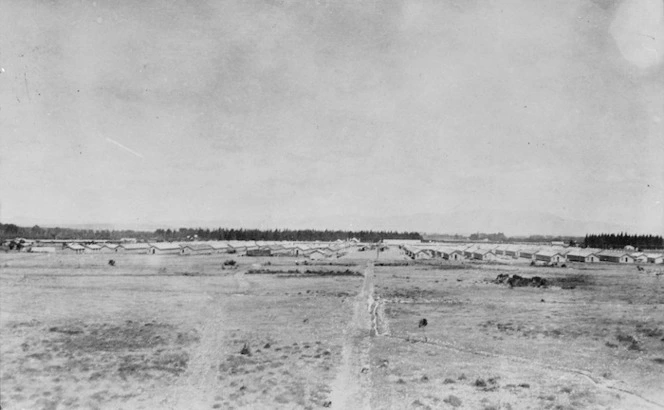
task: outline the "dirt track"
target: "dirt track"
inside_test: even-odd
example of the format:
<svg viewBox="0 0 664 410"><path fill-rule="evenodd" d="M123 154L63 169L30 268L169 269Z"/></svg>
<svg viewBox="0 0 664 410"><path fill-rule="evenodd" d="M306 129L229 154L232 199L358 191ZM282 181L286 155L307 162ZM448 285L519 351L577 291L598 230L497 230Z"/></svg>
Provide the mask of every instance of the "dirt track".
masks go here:
<svg viewBox="0 0 664 410"><path fill-rule="evenodd" d="M371 344L370 338L372 330L372 323L370 313L374 305L373 294L374 287L373 282L374 274L373 265L370 261L364 271L364 278L361 290L354 300L353 311L353 316L344 331L344 341L342 349L342 361L333 384L330 396L333 408L340 409L371 409L371 370L369 352Z"/></svg>

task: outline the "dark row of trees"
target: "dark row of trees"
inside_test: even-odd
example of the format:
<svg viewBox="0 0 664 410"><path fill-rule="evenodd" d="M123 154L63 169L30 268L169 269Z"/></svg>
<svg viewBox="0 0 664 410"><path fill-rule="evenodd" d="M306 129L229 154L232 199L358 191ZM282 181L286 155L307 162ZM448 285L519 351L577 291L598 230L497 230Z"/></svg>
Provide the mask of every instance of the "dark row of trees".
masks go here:
<svg viewBox="0 0 664 410"><path fill-rule="evenodd" d="M471 234L469 237L470 240L488 240L492 242L501 242L506 241L508 240L507 236L503 233L499 232L500 233L478 233Z"/></svg>
<svg viewBox="0 0 664 410"><path fill-rule="evenodd" d="M587 234L584 241L586 247L608 249L621 249L629 245L639 249L660 249L664 248L664 241L662 236L648 235L630 235L625 233L615 234L601 234Z"/></svg>
<svg viewBox="0 0 664 410"><path fill-rule="evenodd" d="M181 228L179 230L159 229L155 231L155 235L158 239L168 241L180 241L189 239L208 240L254 240L277 241L326 241L345 240L356 238L363 242L375 242L385 239L422 239L421 235L416 232L378 231L315 230L311 229L302 229L298 230L284 229L265 230L253 229L235 229L219 228L214 230L198 228L199 229Z"/></svg>
<svg viewBox="0 0 664 410"><path fill-rule="evenodd" d="M564 236L531 235L526 237L509 237L500 232L496 233L478 233L480 232L469 235L468 239L473 241L482 240L487 240L491 242L528 242L537 243L557 241L564 242L568 244L574 244L581 241L582 237Z"/></svg>
<svg viewBox="0 0 664 410"><path fill-rule="evenodd" d="M344 240L356 238L363 242L375 242L385 239L423 239L418 232L376 231L315 230L311 229L292 230L288 229L261 230L257 229L234 229L220 228L212 230L200 228L158 229L154 232L126 230L97 230L62 228L22 227L12 224L0 224L0 239L4 240L17 238L38 239L56 239L60 240L77 239L106 240L119 240L123 238L135 238L139 240L167 241L206 240L254 240L277 241L334 241L339 239Z"/></svg>
<svg viewBox="0 0 664 410"><path fill-rule="evenodd" d="M0 239L2 240L18 238L16 237L31 239L55 239L59 240L78 239L105 240L119 240L123 238L135 238L141 240L146 240L154 238L154 232L127 230L104 230L78 229L54 227L40 227L36 225L32 227L21 227L14 224L4 224L0 223Z"/></svg>

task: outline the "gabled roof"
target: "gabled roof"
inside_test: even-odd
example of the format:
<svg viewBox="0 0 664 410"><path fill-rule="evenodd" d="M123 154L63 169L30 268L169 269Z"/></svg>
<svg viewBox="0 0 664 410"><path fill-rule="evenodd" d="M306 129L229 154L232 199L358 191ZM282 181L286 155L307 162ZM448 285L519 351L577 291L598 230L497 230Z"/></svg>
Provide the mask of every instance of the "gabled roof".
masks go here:
<svg viewBox="0 0 664 410"><path fill-rule="evenodd" d="M561 255L562 257L562 254L556 250L552 249L544 249L537 252L536 255L551 257L555 256L556 255Z"/></svg>
<svg viewBox="0 0 664 410"><path fill-rule="evenodd" d="M570 256L587 257L591 255L597 255L598 251L591 249L584 249L576 248L567 253L568 256Z"/></svg>
<svg viewBox="0 0 664 410"><path fill-rule="evenodd" d="M493 250L491 249L477 249L472 252L478 254L483 255L491 253L493 253Z"/></svg>
<svg viewBox="0 0 664 410"><path fill-rule="evenodd" d="M178 251L181 247L178 243L168 242L157 242L155 243L151 243L150 246L155 248L159 250L173 250L178 249Z"/></svg>
<svg viewBox="0 0 664 410"><path fill-rule="evenodd" d="M305 255L310 255L315 253L319 253L328 256L330 255L330 252L328 252L322 249L312 249L305 253Z"/></svg>
<svg viewBox="0 0 664 410"><path fill-rule="evenodd" d="M86 248L81 245L76 243L70 243L66 244L66 247L73 250L83 250Z"/></svg>
<svg viewBox="0 0 664 410"><path fill-rule="evenodd" d="M622 256L630 256L631 258L630 252L623 250L603 250L598 253L598 255L613 256L621 257Z"/></svg>
<svg viewBox="0 0 664 410"><path fill-rule="evenodd" d="M198 251L214 249L208 244L204 243L186 243L188 244L180 245L181 248L188 248L192 250Z"/></svg>
<svg viewBox="0 0 664 410"><path fill-rule="evenodd" d="M149 245L146 243L124 243L126 244L121 244L117 247L120 247L126 249L145 249L149 248Z"/></svg>
<svg viewBox="0 0 664 410"><path fill-rule="evenodd" d="M208 244L211 248L216 249L226 249L230 248L230 245L228 243L222 242L208 242Z"/></svg>

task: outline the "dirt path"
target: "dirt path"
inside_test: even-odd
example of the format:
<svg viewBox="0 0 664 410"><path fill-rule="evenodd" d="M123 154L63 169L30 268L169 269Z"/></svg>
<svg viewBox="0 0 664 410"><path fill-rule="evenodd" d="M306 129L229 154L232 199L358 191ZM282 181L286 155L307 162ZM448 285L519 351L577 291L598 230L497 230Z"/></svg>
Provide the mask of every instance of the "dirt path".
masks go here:
<svg viewBox="0 0 664 410"><path fill-rule="evenodd" d="M370 409L371 390L370 381L371 371L369 353L371 345L372 325L372 312L375 305L373 297L374 289L374 270L373 263L369 262L364 272L364 279L361 290L354 300L353 315L344 332L344 343L342 349L342 360L335 380L332 385L330 397L332 403L331 407L335 409Z"/></svg>
<svg viewBox="0 0 664 410"><path fill-rule="evenodd" d="M197 349L193 352L185 374L176 388L165 404L167 408L178 409L210 409L215 402L214 398L218 392L217 370L224 356L220 350L223 345L223 319L225 315L224 304L211 295L207 295L210 300L205 309L201 314L203 318L207 318L199 330L200 342ZM244 292L251 286L244 275L248 269L240 269L233 276L238 294Z"/></svg>
<svg viewBox="0 0 664 410"><path fill-rule="evenodd" d="M162 408L173 409L181 409L185 408L194 409L212 408L215 401L214 398L218 390L217 372L222 356L220 349L223 345L223 332L224 305L211 297L206 309L201 312L202 317L208 318L199 329L200 341L196 349L192 353L185 373L171 390L162 403Z"/></svg>
<svg viewBox="0 0 664 410"><path fill-rule="evenodd" d="M211 409L215 402L215 398L219 393L219 384L217 378L219 365L227 352L223 352L224 341L224 321L226 314L225 306L227 293L220 295L213 292L205 292L206 303L197 315L201 320L197 328L200 341L190 353L187 369L174 385L147 398L143 398L138 402L127 402L123 408L134 408L151 409L155 408L176 410L183 409ZM244 275L247 269L242 269L233 274L232 286L237 293L244 293L250 286Z"/></svg>

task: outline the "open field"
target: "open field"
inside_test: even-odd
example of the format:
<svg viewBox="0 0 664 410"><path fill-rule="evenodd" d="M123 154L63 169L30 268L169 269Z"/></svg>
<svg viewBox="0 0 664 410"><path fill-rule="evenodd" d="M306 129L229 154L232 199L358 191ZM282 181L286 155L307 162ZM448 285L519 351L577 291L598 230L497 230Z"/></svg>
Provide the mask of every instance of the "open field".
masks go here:
<svg viewBox="0 0 664 410"><path fill-rule="evenodd" d="M293 258L258 258L223 255L191 256L113 255L117 266L108 266L106 255L56 255L0 254L0 401L3 409L111 408L116 409L344 408L589 409L662 409L664 400L664 278L638 273L634 266L569 264L567 268L541 268L522 264L407 262L396 248L389 249L374 264L375 252L355 252L340 259L303 263ZM549 287L515 287L491 282L500 274L545 277ZM223 262L233 257L240 265L235 269L222 269ZM417 326L426 317L427 326Z"/></svg>

